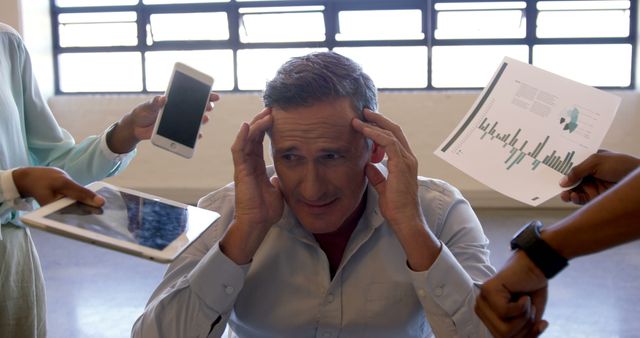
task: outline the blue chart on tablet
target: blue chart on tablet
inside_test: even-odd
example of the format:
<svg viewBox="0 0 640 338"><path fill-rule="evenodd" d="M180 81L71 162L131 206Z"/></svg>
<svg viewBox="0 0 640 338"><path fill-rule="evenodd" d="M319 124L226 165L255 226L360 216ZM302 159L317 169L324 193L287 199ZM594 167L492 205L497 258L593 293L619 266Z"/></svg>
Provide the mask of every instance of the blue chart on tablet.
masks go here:
<svg viewBox="0 0 640 338"><path fill-rule="evenodd" d="M536 206L561 192L558 182L574 165L579 163L599 148L614 118L621 101L619 97L510 58L505 58L489 83L479 96L470 110L450 135L434 153L438 156L487 186L503 194L529 205Z"/></svg>

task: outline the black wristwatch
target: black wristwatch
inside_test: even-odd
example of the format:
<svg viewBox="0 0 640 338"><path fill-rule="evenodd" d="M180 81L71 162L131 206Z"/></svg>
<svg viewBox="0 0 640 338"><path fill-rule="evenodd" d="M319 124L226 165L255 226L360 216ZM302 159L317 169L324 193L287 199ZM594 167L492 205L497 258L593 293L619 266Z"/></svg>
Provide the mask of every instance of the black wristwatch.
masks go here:
<svg viewBox="0 0 640 338"><path fill-rule="evenodd" d="M545 242L540 236L540 231L543 226L542 222L535 220L525 225L513 238L510 243L512 250L520 249L524 251L531 260L543 273L547 279L550 279L568 265L567 259L560 254Z"/></svg>

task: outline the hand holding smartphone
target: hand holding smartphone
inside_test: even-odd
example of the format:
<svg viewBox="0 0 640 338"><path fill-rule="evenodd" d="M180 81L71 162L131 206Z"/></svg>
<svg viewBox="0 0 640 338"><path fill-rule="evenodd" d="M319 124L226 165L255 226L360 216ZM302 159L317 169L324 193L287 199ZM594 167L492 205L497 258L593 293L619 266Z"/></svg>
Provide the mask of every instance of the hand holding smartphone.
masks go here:
<svg viewBox="0 0 640 338"><path fill-rule="evenodd" d="M174 67L167 91L166 90L167 102L158 116L151 139L152 144L187 158L191 158L194 152L197 139L213 82L212 77L177 61Z"/></svg>

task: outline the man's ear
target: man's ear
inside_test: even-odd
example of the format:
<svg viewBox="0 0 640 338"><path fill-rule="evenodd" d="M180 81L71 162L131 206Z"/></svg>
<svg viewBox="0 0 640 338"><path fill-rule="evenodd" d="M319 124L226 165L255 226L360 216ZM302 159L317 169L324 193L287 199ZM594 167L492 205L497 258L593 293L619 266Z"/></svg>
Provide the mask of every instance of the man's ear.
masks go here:
<svg viewBox="0 0 640 338"><path fill-rule="evenodd" d="M373 142L372 147L370 158L370 162L373 163L379 163L384 159L385 153L383 147L379 146L377 143Z"/></svg>

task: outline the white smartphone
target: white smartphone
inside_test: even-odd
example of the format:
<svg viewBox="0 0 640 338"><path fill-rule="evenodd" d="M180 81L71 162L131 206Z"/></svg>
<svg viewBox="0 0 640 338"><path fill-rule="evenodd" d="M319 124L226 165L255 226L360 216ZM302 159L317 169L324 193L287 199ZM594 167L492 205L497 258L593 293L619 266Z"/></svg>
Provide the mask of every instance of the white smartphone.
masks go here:
<svg viewBox="0 0 640 338"><path fill-rule="evenodd" d="M46 231L164 263L171 262L220 217L218 213L208 210L183 204L175 201L129 189L111 185L104 182L94 182L86 187L103 197L106 201L103 207L99 208L88 206L68 198L58 200L21 217L23 222Z"/></svg>
<svg viewBox="0 0 640 338"><path fill-rule="evenodd" d="M177 61L174 67L166 94L168 100L158 116L151 139L152 144L189 159L193 156L204 114L213 82L212 77Z"/></svg>

